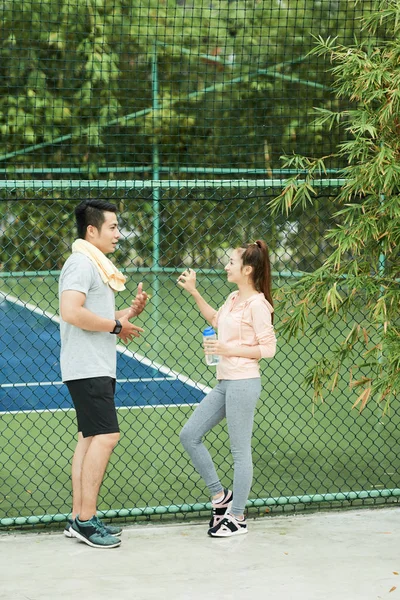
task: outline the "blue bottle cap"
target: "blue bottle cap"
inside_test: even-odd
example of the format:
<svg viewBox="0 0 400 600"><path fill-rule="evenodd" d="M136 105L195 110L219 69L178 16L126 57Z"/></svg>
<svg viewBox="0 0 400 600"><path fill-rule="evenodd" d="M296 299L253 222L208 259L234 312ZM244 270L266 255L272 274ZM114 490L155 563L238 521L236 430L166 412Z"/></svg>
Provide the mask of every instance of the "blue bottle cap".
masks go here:
<svg viewBox="0 0 400 600"><path fill-rule="evenodd" d="M204 337L215 335L216 332L214 330L211 326L204 329L203 334Z"/></svg>

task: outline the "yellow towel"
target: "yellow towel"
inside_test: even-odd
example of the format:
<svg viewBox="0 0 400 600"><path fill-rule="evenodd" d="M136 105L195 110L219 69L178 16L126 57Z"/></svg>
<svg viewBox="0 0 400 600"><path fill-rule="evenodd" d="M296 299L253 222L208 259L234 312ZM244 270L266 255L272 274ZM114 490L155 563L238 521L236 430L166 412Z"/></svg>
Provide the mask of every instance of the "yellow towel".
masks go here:
<svg viewBox="0 0 400 600"><path fill-rule="evenodd" d="M90 258L97 268L104 283L107 283L113 290L120 291L125 289L126 278L104 254L97 247L83 239L76 239L72 245L72 252L79 252Z"/></svg>

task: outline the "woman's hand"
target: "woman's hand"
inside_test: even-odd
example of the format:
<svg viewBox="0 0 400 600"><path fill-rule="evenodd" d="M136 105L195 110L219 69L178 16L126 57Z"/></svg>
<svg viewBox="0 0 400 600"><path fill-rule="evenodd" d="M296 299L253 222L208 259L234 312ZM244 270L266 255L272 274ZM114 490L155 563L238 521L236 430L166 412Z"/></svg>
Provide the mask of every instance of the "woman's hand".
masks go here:
<svg viewBox="0 0 400 600"><path fill-rule="evenodd" d="M210 355L216 355L229 357L246 358L259 360L261 357L260 347L258 345L252 346L246 346L242 345L238 346L234 346L222 343L218 340L205 340L203 343L205 354Z"/></svg>
<svg viewBox="0 0 400 600"><path fill-rule="evenodd" d="M205 340L203 344L205 353L207 355L231 356L231 350L228 345L223 343L218 340Z"/></svg>
<svg viewBox="0 0 400 600"><path fill-rule="evenodd" d="M189 268L180 275L177 280L178 285L184 289L192 295L196 290L196 272L192 269Z"/></svg>

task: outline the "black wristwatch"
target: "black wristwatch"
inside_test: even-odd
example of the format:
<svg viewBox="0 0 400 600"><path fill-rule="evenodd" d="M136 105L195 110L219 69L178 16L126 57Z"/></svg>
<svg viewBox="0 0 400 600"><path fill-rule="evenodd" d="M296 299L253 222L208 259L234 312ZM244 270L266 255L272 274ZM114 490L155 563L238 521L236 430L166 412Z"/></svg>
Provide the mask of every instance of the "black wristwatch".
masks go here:
<svg viewBox="0 0 400 600"><path fill-rule="evenodd" d="M122 326L119 320L116 319L115 322L116 324L114 328L114 329L109 333L118 335L121 331L122 330Z"/></svg>

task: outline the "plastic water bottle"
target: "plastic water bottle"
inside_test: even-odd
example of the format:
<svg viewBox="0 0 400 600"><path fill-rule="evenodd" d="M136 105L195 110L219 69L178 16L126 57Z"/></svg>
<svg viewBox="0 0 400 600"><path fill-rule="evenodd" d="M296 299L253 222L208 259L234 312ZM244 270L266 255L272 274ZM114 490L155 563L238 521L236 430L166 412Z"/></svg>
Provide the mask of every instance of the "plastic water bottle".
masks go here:
<svg viewBox="0 0 400 600"><path fill-rule="evenodd" d="M213 328L211 327L207 327L203 332L203 341L210 340L215 340L217 339L217 335ZM205 356L206 364L210 366L214 366L218 364L220 359L221 358L217 355L213 355L207 354Z"/></svg>

